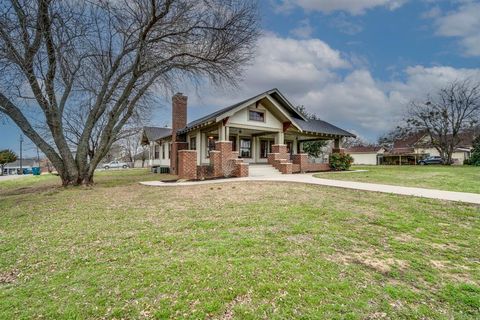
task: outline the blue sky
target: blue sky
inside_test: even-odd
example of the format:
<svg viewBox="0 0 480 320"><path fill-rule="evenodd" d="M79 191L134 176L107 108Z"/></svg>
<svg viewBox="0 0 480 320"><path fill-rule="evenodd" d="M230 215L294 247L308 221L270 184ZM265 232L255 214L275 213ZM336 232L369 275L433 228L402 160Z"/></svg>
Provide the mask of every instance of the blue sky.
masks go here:
<svg viewBox="0 0 480 320"><path fill-rule="evenodd" d="M277 86L295 105L303 105L323 119L353 132L370 141L375 141L378 136L396 125L402 116L406 105L411 99L420 99L450 81L467 78L480 81L480 2L463 0L441 1L417 0L262 0L260 4L262 35L259 41L255 61L244 71L244 81L236 88L216 88L206 85L195 90L187 85L179 86L178 90L189 96L189 120ZM21 132L10 121L0 124L0 148L11 148L18 152L18 138ZM170 123L170 104L168 95L161 104L154 106L154 115L149 124L162 126ZM35 148L27 143L26 154L35 154Z"/></svg>

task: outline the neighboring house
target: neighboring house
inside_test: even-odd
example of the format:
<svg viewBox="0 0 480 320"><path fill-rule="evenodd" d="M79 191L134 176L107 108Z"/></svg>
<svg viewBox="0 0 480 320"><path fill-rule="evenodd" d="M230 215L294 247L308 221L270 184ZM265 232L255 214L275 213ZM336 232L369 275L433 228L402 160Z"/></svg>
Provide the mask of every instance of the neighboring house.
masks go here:
<svg viewBox="0 0 480 320"><path fill-rule="evenodd" d="M170 167L170 145L164 144L162 146L158 140L172 135L172 128L147 126L142 128L142 133L141 144L148 147L148 155L146 165L150 167L155 166L163 166Z"/></svg>
<svg viewBox="0 0 480 320"><path fill-rule="evenodd" d="M316 140L334 140L334 152L340 152L341 139L345 137L354 137L354 135L322 120L310 120L303 116L277 89L273 89L212 113L187 124L187 97L179 93L172 97L172 126L171 133L164 134L157 131L152 132L152 127L145 128L142 142L149 145L155 149L152 164L157 160L160 165L169 165L171 173L177 174L182 178L194 179L206 177L239 176L248 175L248 164L269 164L284 173L326 170L329 169L328 164L309 162L307 154L302 153L302 142Z"/></svg>
<svg viewBox="0 0 480 320"><path fill-rule="evenodd" d="M344 152L349 154L354 158L353 164L358 165L377 165L381 163L383 155L385 151L385 148L378 146L354 146L356 147L346 148Z"/></svg>
<svg viewBox="0 0 480 320"><path fill-rule="evenodd" d="M384 153L383 158L383 163L388 164L416 164L421 159L431 156L440 156L438 150L434 147L428 134L423 132L418 132L409 135L405 138L394 141L393 147L389 151ZM469 159L472 146L474 135L473 131L467 131L459 134L460 142L459 144L452 154L452 159L454 164L462 165L465 159Z"/></svg>
<svg viewBox="0 0 480 320"><path fill-rule="evenodd" d="M3 173L5 175L15 175L20 173L20 168L24 169L28 169L30 172L33 166L38 166L38 162L36 160L32 159L22 159L22 163L20 167L20 160L17 160L13 162L9 163L4 166Z"/></svg>

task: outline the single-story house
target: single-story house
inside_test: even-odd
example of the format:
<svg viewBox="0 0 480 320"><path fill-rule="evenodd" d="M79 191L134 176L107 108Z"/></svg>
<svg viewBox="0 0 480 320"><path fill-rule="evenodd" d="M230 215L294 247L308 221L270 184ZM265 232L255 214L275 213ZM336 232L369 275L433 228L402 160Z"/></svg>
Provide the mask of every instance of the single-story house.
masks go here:
<svg viewBox="0 0 480 320"><path fill-rule="evenodd" d="M348 148L344 149L344 152L350 154L353 158L353 165L379 165L381 161L384 151L385 153L385 148L378 146L355 146Z"/></svg>
<svg viewBox="0 0 480 320"><path fill-rule="evenodd" d="M302 145L305 141L320 140L334 140L333 152L340 152L342 138L356 136L325 121L308 119L291 104L278 89L272 89L187 123L187 97L180 93L175 94L172 99L172 128L153 134L151 129L144 129L143 143L154 147L153 160L158 160L159 165L169 165L170 172L186 179L199 179L207 177L240 176L248 175L248 164L269 164L283 173L329 170L328 163L312 163L302 149Z"/></svg>
<svg viewBox="0 0 480 320"><path fill-rule="evenodd" d="M167 127L161 127L145 126L142 130L141 140L141 144L148 146L147 166L151 167L154 166L161 166L170 167L170 145L160 145L159 139L172 135L172 129Z"/></svg>
<svg viewBox="0 0 480 320"><path fill-rule="evenodd" d="M411 134L404 138L395 140L392 148L383 154L382 163L387 164L416 164L421 159L431 156L440 156L438 150L434 147L428 134L424 132L417 132ZM462 165L465 159L469 159L474 137L474 133L470 131L466 131L459 134L460 142L452 154L453 164Z"/></svg>
<svg viewBox="0 0 480 320"><path fill-rule="evenodd" d="M7 164L3 167L3 174L6 175L13 175L20 174L20 169L26 169L30 171L31 171L33 166L38 166L38 162L36 160L32 159L22 159L21 164L19 159L15 161Z"/></svg>

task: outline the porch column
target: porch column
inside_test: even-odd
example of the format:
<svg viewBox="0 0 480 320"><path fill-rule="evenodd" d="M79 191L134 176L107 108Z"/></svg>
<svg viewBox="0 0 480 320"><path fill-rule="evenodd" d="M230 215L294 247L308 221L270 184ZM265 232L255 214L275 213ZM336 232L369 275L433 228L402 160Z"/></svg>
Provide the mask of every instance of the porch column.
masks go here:
<svg viewBox="0 0 480 320"><path fill-rule="evenodd" d="M228 141L230 140L229 135L230 137L229 130L229 126L225 126L225 140Z"/></svg>
<svg viewBox="0 0 480 320"><path fill-rule="evenodd" d="M292 154L297 154L298 149L297 151L297 149L298 141L296 137L293 141L292 150Z"/></svg>
<svg viewBox="0 0 480 320"><path fill-rule="evenodd" d="M332 153L342 153L341 144L341 138L335 138L334 141L334 145L332 151Z"/></svg>
<svg viewBox="0 0 480 320"><path fill-rule="evenodd" d="M229 128L224 125L223 126L223 122L221 122L218 127L218 131L219 141L228 141L228 138Z"/></svg>
<svg viewBox="0 0 480 320"><path fill-rule="evenodd" d="M196 145L197 153L197 165L201 165L202 153L204 149L204 140L203 142L201 131L199 130L196 135L196 141L197 147Z"/></svg>
<svg viewBox="0 0 480 320"><path fill-rule="evenodd" d="M278 132L276 136L276 139L275 144L283 145L284 143L284 133L282 132Z"/></svg>

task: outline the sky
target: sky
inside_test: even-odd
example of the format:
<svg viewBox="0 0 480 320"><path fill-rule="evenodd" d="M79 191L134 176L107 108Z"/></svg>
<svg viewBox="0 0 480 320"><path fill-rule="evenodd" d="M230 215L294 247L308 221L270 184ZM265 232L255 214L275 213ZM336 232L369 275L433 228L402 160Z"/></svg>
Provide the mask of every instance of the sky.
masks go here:
<svg viewBox="0 0 480 320"><path fill-rule="evenodd" d="M245 68L242 81L235 87L217 88L207 85L193 89L186 84L178 86L178 90L188 96L188 120L192 121L201 116L270 89L277 88L295 105L301 105L324 120L356 134L368 141L373 142L382 134L394 128L402 118L409 101L424 99L449 82L466 78L480 82L480 1L455 0L260 0L261 34L255 53L255 59ZM0 121L0 149L10 148L18 152L20 130L10 121ZM164 126L171 123L171 97L165 96L155 107L149 125ZM36 151L35 147L27 142L23 153L34 155Z"/></svg>

